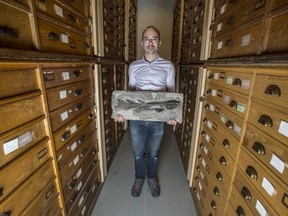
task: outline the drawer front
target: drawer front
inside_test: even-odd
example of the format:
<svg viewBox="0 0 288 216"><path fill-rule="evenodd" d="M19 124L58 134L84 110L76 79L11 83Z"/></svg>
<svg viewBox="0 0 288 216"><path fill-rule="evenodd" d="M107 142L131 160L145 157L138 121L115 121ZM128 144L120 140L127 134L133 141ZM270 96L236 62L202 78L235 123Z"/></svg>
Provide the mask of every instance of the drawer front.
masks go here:
<svg viewBox="0 0 288 216"><path fill-rule="evenodd" d="M288 141L288 133L287 129L288 119L288 114L286 113L278 112L278 111L274 109L274 110L267 107L264 107L252 101L248 121L271 136L272 136L276 139L287 145Z"/></svg>
<svg viewBox="0 0 288 216"><path fill-rule="evenodd" d="M36 7L37 11L44 13L47 15L52 17L64 23L80 30L88 34L90 34L91 33L89 23L89 19L84 16L74 12L61 4L61 3L57 2L53 0L45 1L37 0L36 3Z"/></svg>
<svg viewBox="0 0 288 216"><path fill-rule="evenodd" d="M60 207L58 199L59 192L57 191L55 179L53 179L37 197L22 214L23 215L47 215L47 213L46 213L50 207L52 207L58 210L60 209ZM54 203L55 201L55 205Z"/></svg>
<svg viewBox="0 0 288 216"><path fill-rule="evenodd" d="M288 103L288 77L264 75L258 74L260 75L256 75L255 84L254 83L253 93L253 97L255 97L265 101L268 103L272 103L283 107L286 108ZM288 70L283 70L283 72L288 74ZM271 71L272 75L273 71Z"/></svg>
<svg viewBox="0 0 288 216"><path fill-rule="evenodd" d="M192 195L194 199L194 201L197 205L200 210L201 208L201 213L204 215L208 215L210 211L211 213L212 211L212 209L210 205L210 200L207 199L209 198L205 198L202 193L200 189L199 188L198 183L195 181L193 181L192 188Z"/></svg>
<svg viewBox="0 0 288 216"><path fill-rule="evenodd" d="M12 133L5 136L1 136L0 141L0 167L4 166L6 164L24 152L28 149L32 147L42 140L44 140L46 135L45 130L44 124L43 120L40 119L35 122L33 122L26 126L12 132Z"/></svg>
<svg viewBox="0 0 288 216"><path fill-rule="evenodd" d="M271 11L279 8L283 6L288 4L288 2L285 0L272 0L270 4L270 9Z"/></svg>
<svg viewBox="0 0 288 216"><path fill-rule="evenodd" d="M37 82L36 71L32 69L25 69L21 70L14 70L0 71L0 99L4 99L10 97L16 96L22 94L28 93L39 90L39 88Z"/></svg>
<svg viewBox="0 0 288 216"><path fill-rule="evenodd" d="M68 54L85 55L92 55L91 37L87 36L81 35L75 32L45 21L41 19L38 19L41 48L42 51L51 52L55 52Z"/></svg>
<svg viewBox="0 0 288 216"><path fill-rule="evenodd" d="M35 200L38 194L48 185L51 180L55 178L54 173L54 169L50 160L48 160L43 166L18 188L17 189L14 193L1 203L0 208L0 212L13 212L13 215L20 215L21 212L31 203ZM21 202L18 201L21 200Z"/></svg>
<svg viewBox="0 0 288 216"><path fill-rule="evenodd" d="M255 188L242 173L238 170L236 173L235 179L234 181L234 185L242 199L248 205L250 209L253 214L251 215L278 215L275 211L270 205L273 202L267 202L259 193Z"/></svg>
<svg viewBox="0 0 288 216"><path fill-rule="evenodd" d="M95 114L93 109L90 109L86 111L78 117L70 122L65 127L60 129L56 132L55 132L53 136L55 145L60 147L64 145L72 139L80 131L84 128L90 123L94 121Z"/></svg>
<svg viewBox="0 0 288 216"><path fill-rule="evenodd" d="M259 2L259 0L255 0L249 1L245 0L247 1L242 1L235 5L234 6L230 11L226 11L221 14L221 10L221 9L228 8L230 7L227 5L233 6L233 3L224 4L221 8L215 10L220 13L216 13L216 18L214 27L213 32L213 37L221 37L221 35L226 34L232 30L236 28L241 26L241 27L247 23L251 24L251 23L263 18L267 5L267 1L265 1Z"/></svg>
<svg viewBox="0 0 288 216"><path fill-rule="evenodd" d="M270 204L275 207L275 209L281 216L287 212L287 196L288 186L275 180L278 179L273 173L261 167L259 163L254 160L254 155L253 158L248 154L243 147L240 156L241 159L238 164L245 174L245 175L257 189ZM286 203L284 202L286 198Z"/></svg>
<svg viewBox="0 0 288 216"><path fill-rule="evenodd" d="M50 113L50 118L53 131L54 132L68 122L81 114L86 110L94 105L94 95L88 95L88 96L75 101L65 106Z"/></svg>
<svg viewBox="0 0 288 216"><path fill-rule="evenodd" d="M248 5L250 1L251 0L236 0L232 1L226 0L216 0L215 3L215 19L219 19L222 16L224 16L231 11L235 12L234 11L236 7L240 7L244 5Z"/></svg>
<svg viewBox="0 0 288 216"><path fill-rule="evenodd" d="M47 93L47 97L49 109L51 111L56 109L64 105L72 102L76 100L84 97L88 95L93 93L94 89L94 85L93 80L86 80L88 81L84 81L73 84L68 85L48 90Z"/></svg>
<svg viewBox="0 0 288 216"><path fill-rule="evenodd" d="M90 0L72 0L74 1L68 0L61 0L62 3L64 4L64 3L71 6L80 13L81 13L87 17L91 16L90 15Z"/></svg>
<svg viewBox="0 0 288 216"><path fill-rule="evenodd" d="M62 209L60 205L59 198L57 197L50 206L49 209L46 210L43 214L43 216L49 216L51 215L56 216L60 216L64 215L62 213Z"/></svg>
<svg viewBox="0 0 288 216"><path fill-rule="evenodd" d="M288 171L285 165L288 161L288 146L283 144L276 140L272 138L255 127L249 124L248 124L246 129L245 136L243 141L243 145L256 157L271 170L281 179L285 182L288 178Z"/></svg>
<svg viewBox="0 0 288 216"><path fill-rule="evenodd" d="M285 13L271 18L271 22L269 28L270 29L271 29L268 34L267 42L266 47L264 51L267 53L278 52L276 53L283 52L287 52L288 50L288 26L287 22L288 18L288 12Z"/></svg>
<svg viewBox="0 0 288 216"><path fill-rule="evenodd" d="M16 100L11 101L10 103L0 102L0 117L1 121L0 128L0 134L1 134L16 127L21 125L27 122L37 118L44 114L43 112L42 101L41 103L40 93L35 96L30 95L26 95ZM13 117L12 121L11 118L7 118L7 116L13 116Z"/></svg>
<svg viewBox="0 0 288 216"><path fill-rule="evenodd" d="M207 82L219 85L230 90L235 91L246 95L250 95L251 87L253 79L253 74L248 70L243 70L236 68L216 68L210 67L209 69L208 67L207 78Z"/></svg>
<svg viewBox="0 0 288 216"><path fill-rule="evenodd" d="M81 81L88 79L92 79L93 77L93 68L89 66L85 66L81 67L77 66L76 67L66 68L46 68L42 69L43 77L45 83L45 87L48 88L59 86L62 86L66 84L69 84Z"/></svg>
<svg viewBox="0 0 288 216"><path fill-rule="evenodd" d="M8 166L1 170L0 175L0 188L3 190L0 200L1 201L9 195L13 191L44 163L50 156L49 152L48 151L48 145L47 141L39 144L29 151L22 155L14 161Z"/></svg>
<svg viewBox="0 0 288 216"><path fill-rule="evenodd" d="M19 9L12 7L9 6L3 3L0 3L0 33L1 31L0 38L0 46L8 48L27 49L31 50L36 49L33 42L31 30L29 14Z"/></svg>
<svg viewBox="0 0 288 216"><path fill-rule="evenodd" d="M246 112L248 105L248 97L242 97L245 95L238 94L234 92L225 89L217 86L211 83L206 83L205 88L205 92L207 93L207 97L210 99L215 101L230 111L238 116L243 119L245 118L247 112Z"/></svg>
<svg viewBox="0 0 288 216"><path fill-rule="evenodd" d="M211 54L210 58L214 58L233 57L242 56L253 55L257 55L258 50L260 45L261 38L260 37L262 29L262 23L260 23L255 25L239 31L230 35L224 37L220 39L213 40L212 43Z"/></svg>

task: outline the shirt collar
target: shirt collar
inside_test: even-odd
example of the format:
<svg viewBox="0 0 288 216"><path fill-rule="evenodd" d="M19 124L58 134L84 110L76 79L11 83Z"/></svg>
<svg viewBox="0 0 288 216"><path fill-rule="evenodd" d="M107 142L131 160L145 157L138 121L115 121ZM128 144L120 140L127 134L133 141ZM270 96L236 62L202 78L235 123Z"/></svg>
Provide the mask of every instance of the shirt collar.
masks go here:
<svg viewBox="0 0 288 216"><path fill-rule="evenodd" d="M147 61L145 58L145 56L143 56L142 60L147 63L151 63L157 61L160 57L158 53L156 57L152 62Z"/></svg>

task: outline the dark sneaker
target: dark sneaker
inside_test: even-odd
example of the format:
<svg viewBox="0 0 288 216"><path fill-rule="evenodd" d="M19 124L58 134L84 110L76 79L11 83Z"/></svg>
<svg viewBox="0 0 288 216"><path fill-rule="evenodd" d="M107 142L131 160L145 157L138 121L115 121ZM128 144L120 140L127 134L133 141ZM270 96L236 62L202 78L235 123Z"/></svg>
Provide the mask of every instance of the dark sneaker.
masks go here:
<svg viewBox="0 0 288 216"><path fill-rule="evenodd" d="M150 188L151 193L153 197L157 197L160 196L160 187L158 181L157 182L156 178L151 178L153 179L149 179L147 180L149 188Z"/></svg>
<svg viewBox="0 0 288 216"><path fill-rule="evenodd" d="M139 197L141 193L142 187L144 183L144 179L138 179L136 178L132 187L131 194L133 197Z"/></svg>

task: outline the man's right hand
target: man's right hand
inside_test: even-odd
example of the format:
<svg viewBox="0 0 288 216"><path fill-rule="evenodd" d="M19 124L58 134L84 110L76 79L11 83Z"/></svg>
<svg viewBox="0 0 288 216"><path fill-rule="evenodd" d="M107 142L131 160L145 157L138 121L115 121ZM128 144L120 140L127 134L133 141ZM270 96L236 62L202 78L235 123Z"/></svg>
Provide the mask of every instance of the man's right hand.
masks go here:
<svg viewBox="0 0 288 216"><path fill-rule="evenodd" d="M116 121L114 122L124 122L125 121L124 117L120 114L118 114L116 115L114 120Z"/></svg>

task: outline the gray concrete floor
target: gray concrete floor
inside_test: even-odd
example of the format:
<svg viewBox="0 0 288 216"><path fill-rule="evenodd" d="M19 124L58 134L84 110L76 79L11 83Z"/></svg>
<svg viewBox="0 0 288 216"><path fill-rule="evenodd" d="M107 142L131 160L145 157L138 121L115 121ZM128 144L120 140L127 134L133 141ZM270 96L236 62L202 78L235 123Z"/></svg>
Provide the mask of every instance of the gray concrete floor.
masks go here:
<svg viewBox="0 0 288 216"><path fill-rule="evenodd" d="M160 157L158 171L158 177L161 189L161 196L156 198L152 197L146 181L143 186L141 196L136 198L131 196L131 187L134 181L134 163L130 140L130 133L127 131L112 164L92 214L94 216L197 216L182 163L180 157L175 138L171 127L167 125L162 142L160 152Z"/></svg>

